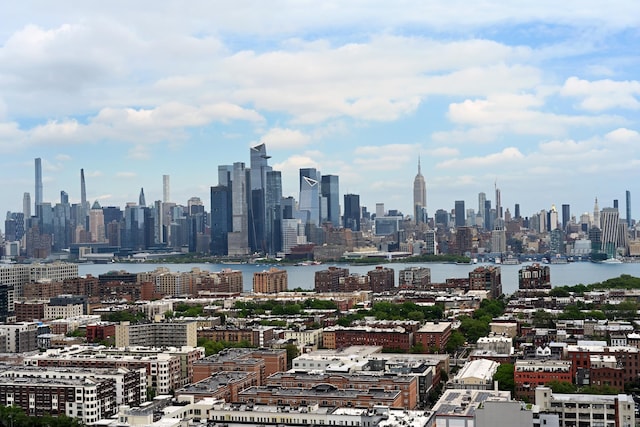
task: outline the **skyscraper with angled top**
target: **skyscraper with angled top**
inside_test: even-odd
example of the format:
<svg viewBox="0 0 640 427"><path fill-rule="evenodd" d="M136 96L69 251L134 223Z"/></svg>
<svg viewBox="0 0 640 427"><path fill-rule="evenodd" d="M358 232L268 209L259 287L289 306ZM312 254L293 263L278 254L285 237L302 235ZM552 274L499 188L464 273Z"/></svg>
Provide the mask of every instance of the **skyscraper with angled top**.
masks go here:
<svg viewBox="0 0 640 427"><path fill-rule="evenodd" d="M414 180L413 189L414 215L416 223L422 223L426 222L426 186L425 179L421 173L421 169L420 156L418 159L418 171L416 176Z"/></svg>

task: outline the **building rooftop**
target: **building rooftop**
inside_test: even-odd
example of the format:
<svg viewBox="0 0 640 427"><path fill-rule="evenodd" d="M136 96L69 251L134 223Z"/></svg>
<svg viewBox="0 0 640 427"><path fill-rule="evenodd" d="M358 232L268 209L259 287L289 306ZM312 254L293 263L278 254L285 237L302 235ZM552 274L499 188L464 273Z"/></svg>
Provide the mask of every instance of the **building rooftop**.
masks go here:
<svg viewBox="0 0 640 427"><path fill-rule="evenodd" d="M433 407L436 416L449 416L472 417L479 406L487 400L510 401L510 391L482 390L456 390L450 389L444 391L443 395Z"/></svg>
<svg viewBox="0 0 640 427"><path fill-rule="evenodd" d="M466 363L454 378L454 382L463 382L467 379L476 378L486 382L490 382L493 380L493 376L500 364L494 361L486 359L477 359Z"/></svg>
<svg viewBox="0 0 640 427"><path fill-rule="evenodd" d="M451 322L426 322L417 332L428 333L443 333L446 329L451 327Z"/></svg>
<svg viewBox="0 0 640 427"><path fill-rule="evenodd" d="M221 388L226 386L230 383L246 379L248 377L257 375L253 372L233 371L223 371L221 372L213 373L211 376L196 383L190 384L177 390L176 393L189 394L210 393L215 392Z"/></svg>

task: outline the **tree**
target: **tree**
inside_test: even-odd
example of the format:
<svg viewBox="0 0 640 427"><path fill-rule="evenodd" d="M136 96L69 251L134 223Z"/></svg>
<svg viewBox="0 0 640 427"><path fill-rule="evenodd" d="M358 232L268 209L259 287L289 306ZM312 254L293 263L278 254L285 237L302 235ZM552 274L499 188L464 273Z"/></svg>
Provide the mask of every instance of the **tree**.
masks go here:
<svg viewBox="0 0 640 427"><path fill-rule="evenodd" d="M575 393L577 389L575 385L570 382L554 380L547 383L546 385L551 388L554 393L566 394Z"/></svg>
<svg viewBox="0 0 640 427"><path fill-rule="evenodd" d="M465 341L464 335L456 330L452 332L448 342L445 348L448 354L452 354L456 352L458 348L464 345Z"/></svg>
<svg viewBox="0 0 640 427"><path fill-rule="evenodd" d="M493 380L498 382L498 388L501 390L510 391L512 394L515 390L514 369L514 365L509 363L505 363L500 365L493 376Z"/></svg>
<svg viewBox="0 0 640 427"><path fill-rule="evenodd" d="M550 313L542 309L540 309L535 312L533 317L532 322L535 327L542 328L552 328L555 324L554 320L555 320L554 316Z"/></svg>

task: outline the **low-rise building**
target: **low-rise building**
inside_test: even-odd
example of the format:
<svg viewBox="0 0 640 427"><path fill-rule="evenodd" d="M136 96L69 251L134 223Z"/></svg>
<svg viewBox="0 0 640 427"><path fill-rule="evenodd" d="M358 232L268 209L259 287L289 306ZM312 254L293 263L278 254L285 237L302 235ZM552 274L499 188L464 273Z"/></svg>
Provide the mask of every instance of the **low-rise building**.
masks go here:
<svg viewBox="0 0 640 427"><path fill-rule="evenodd" d="M516 360L514 367L515 397L521 399L526 399L530 402L533 402L535 398L535 389L539 386L543 386L548 384L553 381L573 383L571 361L563 360L538 360Z"/></svg>
<svg viewBox="0 0 640 427"><path fill-rule="evenodd" d="M535 391L535 402L541 413L550 413L559 415L559 427L566 427L583 425L588 426L600 426L631 427L635 426L635 404L632 396L624 394L610 395L566 394L553 393L550 387L537 387Z"/></svg>
<svg viewBox="0 0 640 427"><path fill-rule="evenodd" d="M486 359L478 359L476 360L468 361L456 374L452 380L447 385L448 388L458 389L481 390L490 390L494 388L493 376L496 372L500 364L494 361Z"/></svg>

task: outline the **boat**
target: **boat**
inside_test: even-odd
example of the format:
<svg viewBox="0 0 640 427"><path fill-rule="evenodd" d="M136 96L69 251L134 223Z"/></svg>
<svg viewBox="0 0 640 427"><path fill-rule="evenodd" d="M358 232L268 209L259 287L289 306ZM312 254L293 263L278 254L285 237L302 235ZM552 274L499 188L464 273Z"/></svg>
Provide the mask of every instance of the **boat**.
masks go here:
<svg viewBox="0 0 640 427"><path fill-rule="evenodd" d="M606 264L620 264L623 262L619 259L614 257L612 258L608 258L604 260L603 260L599 263Z"/></svg>

